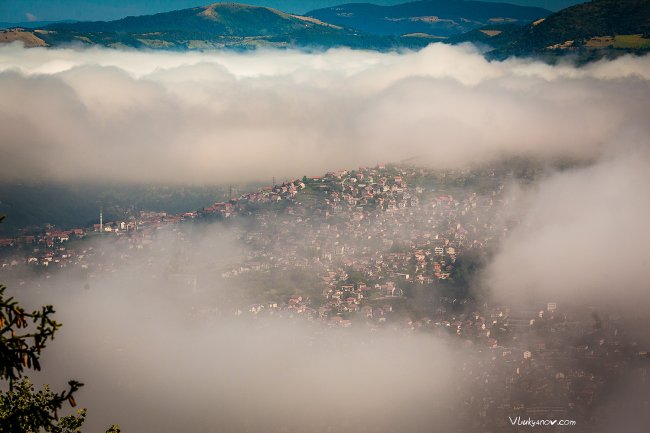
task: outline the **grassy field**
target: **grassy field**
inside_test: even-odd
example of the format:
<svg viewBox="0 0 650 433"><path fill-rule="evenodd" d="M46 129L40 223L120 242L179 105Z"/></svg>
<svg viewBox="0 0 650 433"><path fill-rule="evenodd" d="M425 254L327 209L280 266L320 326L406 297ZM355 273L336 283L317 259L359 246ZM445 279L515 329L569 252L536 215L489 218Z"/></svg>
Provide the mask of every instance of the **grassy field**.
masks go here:
<svg viewBox="0 0 650 433"><path fill-rule="evenodd" d="M585 45L590 48L602 48L611 47L619 49L646 49L650 48L650 39L645 38L639 34L631 34L629 35L603 36L591 38Z"/></svg>
<svg viewBox="0 0 650 433"><path fill-rule="evenodd" d="M0 43L10 43L16 41L22 41L26 47L34 47L45 46L46 44L43 40L38 37L33 33L25 31L17 30L5 30L0 32Z"/></svg>
<svg viewBox="0 0 650 433"><path fill-rule="evenodd" d="M616 48L625 48L642 49L646 49L650 48L650 39L645 38L639 34L634 35L618 35L615 37L614 46Z"/></svg>

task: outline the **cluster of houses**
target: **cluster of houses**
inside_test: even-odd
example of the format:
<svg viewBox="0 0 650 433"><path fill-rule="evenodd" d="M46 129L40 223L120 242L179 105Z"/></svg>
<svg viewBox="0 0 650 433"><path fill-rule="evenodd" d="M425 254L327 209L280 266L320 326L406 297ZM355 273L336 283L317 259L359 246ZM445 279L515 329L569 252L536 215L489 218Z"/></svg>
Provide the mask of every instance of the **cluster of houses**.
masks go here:
<svg viewBox="0 0 650 433"><path fill-rule="evenodd" d="M67 245L70 241L84 239L87 231L81 227L69 230L52 230L48 229L38 235L19 236L10 238L0 239L0 247L5 253L0 260L0 269L9 268L25 264L47 267L51 265L64 267L67 262L72 259L75 253L68 250Z"/></svg>
<svg viewBox="0 0 650 433"><path fill-rule="evenodd" d="M475 431L492 432L509 431L508 417L563 418L579 420L583 428L599 423L596 401L606 392L610 379L629 371L639 375L639 383L648 389L648 350L621 335L614 320L587 320L571 311L562 311L553 301L536 311L521 311L510 307L479 304L455 293L463 272L460 265L470 254L483 256L499 245L510 227L506 194L501 182L485 183L479 192L470 188L441 188L435 183L426 183L427 172L421 169L379 166L351 171L343 170L275 185L192 212L172 215L162 212L143 212L136 218L70 230L47 230L39 235L0 239L2 269L28 265L47 268L77 266L91 273L114 272L119 265L102 262L100 249L87 238L103 236L136 251L151 246L161 229L185 221L213 217L229 219L244 215L254 222L240 229L241 258L219 276L230 281L252 275L307 273L315 278L287 297L237 305L234 315L259 319L268 316L298 318L338 328L399 329L414 333L427 332L461 340L472 352L463 366L465 386L473 391L464 404ZM188 258L176 257L167 273L196 291L198 283L194 276L182 274ZM416 293L425 293L434 303L426 312L412 313L406 306Z"/></svg>
<svg viewBox="0 0 650 433"><path fill-rule="evenodd" d="M414 285L431 287L453 278L457 259L470 249L486 250L505 233L493 221L503 199L500 187L481 195L468 191L460 195L437 190L421 181L426 172L419 169L378 166L349 171L341 170L267 187L224 202L217 202L198 211L173 215L162 212L143 212L127 220L102 222L90 228L61 231L47 231L37 236L2 240L5 252L20 244L22 248L13 248L16 254L3 254L2 264L4 268L27 264L47 267L92 266L92 254L81 243L70 246L69 241L103 234L135 248L147 247L162 227L206 217L235 218L241 215L251 216L256 223L242 235L242 244L248 249L244 259L235 267L223 273L224 278L236 277L246 273L304 270L318 274L321 299L309 298L315 309L325 307L317 314L321 318L334 318L341 315L354 315L364 309L364 316L384 321L385 303L406 297Z"/></svg>
<svg viewBox="0 0 650 433"><path fill-rule="evenodd" d="M285 184L286 192L275 187L232 201L231 214L240 213L248 199L286 201L286 205L281 212L274 208L259 208L254 215L256 225L242 235L242 241L248 248L248 254L237 266L223 273L224 278L238 277L245 273L290 272L295 269L319 274L321 299L310 299L313 308L327 307L327 317L346 316L375 308L384 301L403 298L418 285L433 291L447 279L452 286L457 259L471 249L484 254L506 235L499 213L503 211L503 187L499 185L481 195L467 190L456 196L438 191L427 185L412 186L411 182L421 180L421 170L379 166L351 171L342 170ZM442 297L440 303L459 301ZM255 315L263 311L255 307Z"/></svg>
<svg viewBox="0 0 650 433"><path fill-rule="evenodd" d="M257 317L269 315L303 318L345 328L361 326L373 329L396 326L411 332L441 333L463 341L476 350L463 366L467 388L475 391L464 402L477 431L502 432L512 428L508 417L543 419L570 419L587 428L600 423L597 402L607 391L609 380L627 370L636 371L648 392L648 351L638 349L636 342L622 339L614 323L596 325L558 309L554 302L537 311L518 311L505 306L474 305L451 295L440 296L428 315L413 316L400 313L400 303L417 286L433 290L453 277L457 261L470 251L485 253L499 244L510 228L503 211L506 200L502 184L481 193L466 191L464 195L427 191L425 187L411 187L407 181L417 175L406 170L390 173L378 167L354 172L339 171L305 180L304 194L296 194L284 214L259 212L257 228L244 234L243 240L250 247L248 256L235 272L228 272L223 276L232 277L248 272L269 272L273 270L309 269L319 275L322 296L317 299L296 295L287 300L253 305L237 313ZM310 213L300 208L310 198ZM467 303L463 309L453 308L459 303Z"/></svg>
<svg viewBox="0 0 650 433"><path fill-rule="evenodd" d="M88 261L93 250L88 248L84 243L72 243L70 242L90 238L96 239L96 235L111 236L120 242L128 242L136 245L140 248L151 243L156 232L167 225L197 218L198 212L189 212L178 215L170 215L164 212L141 211L138 217L133 217L124 221L110 221L99 223L87 228L76 228L68 230L46 229L41 234L0 239L0 269L9 269L25 265L52 268L63 268L76 265L85 268L89 266Z"/></svg>
<svg viewBox="0 0 650 433"><path fill-rule="evenodd" d="M508 417L575 421L574 426L553 431L573 431L576 424L581 431L593 431L605 421L608 415L601 405L611 398L610 389L621 378L637 380L636 398L641 400L641 406L650 404L650 381L647 376L650 365L647 350L632 338L624 336L615 317L591 319L588 309L560 309L556 303L551 302L538 310L523 310L500 306L485 307L480 310L458 315L453 322L437 322L426 325L426 329L439 330L444 328L478 349L463 364L464 386L471 387L472 391L465 403L477 431L493 432L514 431Z"/></svg>

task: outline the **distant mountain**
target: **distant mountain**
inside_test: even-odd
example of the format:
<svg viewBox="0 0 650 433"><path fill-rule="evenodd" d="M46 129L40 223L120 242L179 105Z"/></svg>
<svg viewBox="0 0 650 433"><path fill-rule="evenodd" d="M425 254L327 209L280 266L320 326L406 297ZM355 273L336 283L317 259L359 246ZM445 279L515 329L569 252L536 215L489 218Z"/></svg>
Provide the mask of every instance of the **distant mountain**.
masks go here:
<svg viewBox="0 0 650 433"><path fill-rule="evenodd" d="M125 18L117 21L62 23L50 25L34 30L34 34L51 47L70 44L121 47L176 49L241 48L298 46L303 47L327 47L341 46L380 49L402 46L418 47L429 42L415 38L402 39L364 34L358 31L333 24L323 22L315 18L289 14L270 8L232 3L216 3L212 5L150 15Z"/></svg>
<svg viewBox="0 0 650 433"><path fill-rule="evenodd" d="M18 41L22 42L24 46L29 48L34 47L43 47L48 45L43 40L37 36L32 32L28 31L18 28L10 28L6 29L0 30L0 43L9 43Z"/></svg>
<svg viewBox="0 0 650 433"><path fill-rule="evenodd" d="M207 6L105 22L61 22L34 29L18 29L0 30L0 42L21 41L27 46L100 45L104 46L182 50L190 49L280 47L320 48L345 47L384 50L399 48L419 48L439 39L450 43L471 42L485 45L487 56L493 58L505 58L509 56L536 55L553 59L559 55L576 54L580 61L629 52L650 52L650 0L594 0L552 13L543 9L488 2L456 0L426 0L391 6L379 6L367 3L349 4L313 11L304 16L285 13L271 8L230 3L217 3Z"/></svg>
<svg viewBox="0 0 650 433"><path fill-rule="evenodd" d="M579 55L587 60L604 55L615 55L624 52L646 52L650 50L650 0L592 0L592 1L567 8L523 27L509 26L488 26L455 38L452 42L462 42L467 41L483 43L496 48L489 54L497 59L513 55L541 54L550 56L571 53Z"/></svg>
<svg viewBox="0 0 650 433"><path fill-rule="evenodd" d="M520 6L504 3L455 0L424 0L389 6L380 6L368 3L352 3L311 11L305 15L327 22L356 29L364 32L382 35L424 34L436 37L447 37L464 33L489 24L506 23L527 24L535 20L548 16L551 12L541 8Z"/></svg>
<svg viewBox="0 0 650 433"><path fill-rule="evenodd" d="M17 22L12 23L6 22L0 22L0 29L7 29L18 28L31 29L40 28L48 25L60 23L72 23L77 22L74 20L63 20L59 21L39 21Z"/></svg>

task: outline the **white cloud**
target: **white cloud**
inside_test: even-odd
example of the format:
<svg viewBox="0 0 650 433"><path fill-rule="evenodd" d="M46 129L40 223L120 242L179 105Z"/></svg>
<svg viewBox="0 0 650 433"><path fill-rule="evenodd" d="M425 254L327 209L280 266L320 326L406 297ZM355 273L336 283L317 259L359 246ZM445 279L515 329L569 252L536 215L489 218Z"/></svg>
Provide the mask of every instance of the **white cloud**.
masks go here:
<svg viewBox="0 0 650 433"><path fill-rule="evenodd" d="M580 305L588 305L637 311L650 307L650 249L650 229L647 223L647 216L650 212L650 196L647 189L650 184L650 160L646 149L603 161L593 166L557 174L541 183L530 197L530 203L520 224L503 244L499 253L487 269L486 282L492 287L494 295L502 301L545 302L556 301Z"/></svg>
<svg viewBox="0 0 650 433"><path fill-rule="evenodd" d="M218 277L221 268L234 262L241 248L232 230L218 225L185 227L184 241L172 231L161 230L149 249L129 249L105 239L85 244L95 248L98 269L114 269L118 272L95 272L85 277L65 270L47 281L37 277L28 279L18 297L23 305L55 304L58 318L64 325L42 356L43 372L35 378L60 390L71 377L86 383L76 398L90 412L83 431L99 432L115 422L127 431L167 433L221 431L236 432L345 432L354 431L428 433L432 425L460 428L465 423L446 410L462 398L458 380L465 349L455 349L440 336L394 332L387 328L371 332L363 328L336 329L301 318L289 319L287 310L254 320L247 314L236 318L235 307L244 308L237 299L241 287ZM198 280L195 291L180 283L168 269L171 261L186 263L182 272Z"/></svg>
<svg viewBox="0 0 650 433"><path fill-rule="evenodd" d="M644 117L650 101L649 57L625 57L580 68L568 65L550 66L529 60L487 61L471 46L454 47L437 44L418 52L390 53L338 50L311 54L292 51L263 51L246 54L226 52L187 53L122 51L101 49L75 50L22 49L16 45L0 47L0 126L4 132L0 145L6 156L0 164L4 179L41 178L59 180L83 180L100 177L107 180L142 181L213 182L299 176L339 168L417 157L423 163L446 167L516 155L547 157L593 157L630 145L630 132L642 137L650 132Z"/></svg>
<svg viewBox="0 0 650 433"><path fill-rule="evenodd" d="M527 200L522 222L507 239L485 274L495 296L509 299L600 303L621 301L647 307L650 232L644 218L650 213L648 138L650 134L650 57L624 57L579 68L566 64L552 66L529 60L489 62L470 46L435 45L416 53L381 53L341 50L310 54L288 51L181 53L104 50L26 50L14 45L0 47L0 172L6 181L19 179L211 182L316 174L333 169L416 157L420 163L438 167L455 167L520 155L549 159L568 157L596 161L593 165L556 174L539 184ZM65 279L61 289L35 293L38 304L52 296L66 327L52 348L50 377L77 377L90 383L80 396L98 416L88 421L97 429L120 417L128 430L179 431L191 424L193 431L214 431L216 423L225 431L305 431L303 421L326 425L329 411L352 424L334 426L333 431L356 431L355 415L372 431L431 431L430 402L448 401L459 359L438 340L420 336L405 340L388 334L377 335L369 347L355 336L342 337L333 351L325 340L305 352L314 335L291 326L252 330L229 321L199 325L178 314L177 304L205 305L201 296L182 298L135 268L121 269L118 275L94 280L90 291L75 287L73 279ZM231 244L205 236L207 258ZM394 406L412 417L392 412ZM389 373L399 372L399 384ZM414 424L404 429L404 417ZM71 363L70 354L83 354Z"/></svg>

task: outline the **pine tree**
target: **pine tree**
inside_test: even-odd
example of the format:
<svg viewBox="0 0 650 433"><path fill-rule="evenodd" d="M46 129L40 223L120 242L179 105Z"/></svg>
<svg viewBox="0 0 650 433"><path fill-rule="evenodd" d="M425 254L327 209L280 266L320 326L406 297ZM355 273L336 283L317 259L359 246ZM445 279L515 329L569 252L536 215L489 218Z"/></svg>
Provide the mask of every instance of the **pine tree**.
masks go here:
<svg viewBox="0 0 650 433"><path fill-rule="evenodd" d="M67 402L73 407L77 406L74 395L84 384L73 380L68 382L69 389L58 393L52 392L47 384L37 391L25 373L28 369L41 371L40 356L49 341L53 340L55 334L62 325L53 319L56 310L50 305L46 305L37 310L28 312L12 297L5 297L6 286L0 285L0 432L23 433L49 432L54 433L79 433L86 416L86 409L80 409L74 414L59 418L58 413ZM113 424L106 433L121 433L119 426ZM0 215L0 224L5 217Z"/></svg>

